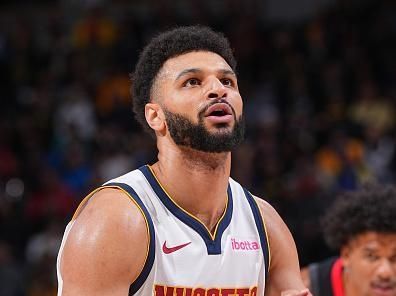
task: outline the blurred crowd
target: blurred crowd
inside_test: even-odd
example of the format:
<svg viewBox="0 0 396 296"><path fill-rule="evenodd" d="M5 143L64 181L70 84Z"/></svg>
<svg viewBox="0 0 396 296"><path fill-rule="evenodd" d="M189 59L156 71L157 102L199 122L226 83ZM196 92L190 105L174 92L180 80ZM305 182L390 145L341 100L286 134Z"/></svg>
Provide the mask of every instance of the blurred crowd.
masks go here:
<svg viewBox="0 0 396 296"><path fill-rule="evenodd" d="M232 176L256 195L261 196L274 205L291 229L298 247L301 266L332 254L324 245L318 219L340 191L357 189L364 182L394 183L396 175L396 53L396 2L391 0L375 1L337 1L309 18L295 22L270 22L265 19L261 1L160 1L117 1L17 1L0 6L0 295L56 296L55 260L64 228L77 205L86 194L104 181L155 160L156 156L155 143L135 121L131 110L130 81L128 74L132 72L140 50L149 38L162 29L185 24L205 24L225 33L230 40L238 61L239 86L244 100L247 125L247 140L233 154Z"/></svg>

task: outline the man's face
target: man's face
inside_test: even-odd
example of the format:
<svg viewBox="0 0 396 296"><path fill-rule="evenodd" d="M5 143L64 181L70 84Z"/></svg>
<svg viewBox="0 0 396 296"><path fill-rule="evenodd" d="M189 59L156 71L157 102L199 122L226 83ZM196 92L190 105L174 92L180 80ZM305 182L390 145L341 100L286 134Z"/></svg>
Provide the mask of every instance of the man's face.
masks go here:
<svg viewBox="0 0 396 296"><path fill-rule="evenodd" d="M207 152L222 152L229 151L243 140L244 128L242 116L242 100L238 88L236 75L222 57L212 52L197 51L184 54L168 60L160 71L153 88L153 101L157 101L161 106L165 115L166 123L170 135L176 144Z"/></svg>
<svg viewBox="0 0 396 296"><path fill-rule="evenodd" d="M348 245L341 249L341 254L344 266L344 284L346 292L346 296L352 295L367 296L396 296L396 234L387 234L371 232L367 232L358 236L349 242Z"/></svg>

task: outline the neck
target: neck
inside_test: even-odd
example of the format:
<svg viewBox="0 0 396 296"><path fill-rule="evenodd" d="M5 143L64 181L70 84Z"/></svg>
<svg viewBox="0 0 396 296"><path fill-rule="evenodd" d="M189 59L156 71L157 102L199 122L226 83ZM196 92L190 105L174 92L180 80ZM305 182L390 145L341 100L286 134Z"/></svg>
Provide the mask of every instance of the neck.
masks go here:
<svg viewBox="0 0 396 296"><path fill-rule="evenodd" d="M168 193L177 204L185 210L196 217L211 231L214 229L225 208L227 199L227 190L230 172L231 160L231 152L219 153L209 153L197 151L189 148L163 150L159 149L158 160L152 167L154 173Z"/></svg>
<svg viewBox="0 0 396 296"><path fill-rule="evenodd" d="M212 174L216 172L224 173L228 179L230 172L230 152L216 153L210 153L198 151L190 148L181 147L179 151L180 160L182 160L182 165L184 165L187 170L198 171L203 174Z"/></svg>

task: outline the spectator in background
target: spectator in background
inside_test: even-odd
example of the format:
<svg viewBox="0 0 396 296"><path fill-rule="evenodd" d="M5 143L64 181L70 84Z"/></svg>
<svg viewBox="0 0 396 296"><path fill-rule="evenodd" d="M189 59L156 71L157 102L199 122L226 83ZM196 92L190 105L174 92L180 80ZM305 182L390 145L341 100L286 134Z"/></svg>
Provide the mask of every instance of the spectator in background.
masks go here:
<svg viewBox="0 0 396 296"><path fill-rule="evenodd" d="M112 45L115 41L117 37L117 28L115 24L104 14L105 11L99 6L98 6L91 9L86 17L80 21L75 24L72 31L72 35L73 45L77 48L83 49L91 47L108 47Z"/></svg>
<svg viewBox="0 0 396 296"><path fill-rule="evenodd" d="M19 296L23 295L23 289L24 275L22 267L18 264L11 249L11 245L6 242L0 239L0 295L5 296Z"/></svg>
<svg viewBox="0 0 396 296"><path fill-rule="evenodd" d="M52 263L56 261L56 255L61 243L61 231L62 223L55 218L49 222L49 223L43 231L34 235L27 243L26 252L26 256L29 272L27 276L26 291L26 296L52 296L56 295L57 284L55 275L56 271L54 264Z"/></svg>
<svg viewBox="0 0 396 296"><path fill-rule="evenodd" d="M58 173L46 165L37 172L41 176L38 180L37 188L31 194L25 205L25 216L27 217L31 227L47 222L55 217L62 219L67 219L76 205L76 200L73 195L72 189L60 180Z"/></svg>
<svg viewBox="0 0 396 296"><path fill-rule="evenodd" d="M341 255L337 258L331 258L321 262L311 264L302 270L303 279L315 296L353 296L357 295L372 296L384 295L391 296L396 296L396 188L391 186L369 185L360 190L341 195L324 217L324 226L325 238L330 246L339 250Z"/></svg>
<svg viewBox="0 0 396 296"><path fill-rule="evenodd" d="M66 145L71 139L74 133L81 141L90 141L94 136L96 129L96 122L95 118L94 107L90 99L83 86L77 83L76 83L66 89L62 101L56 113L56 121L54 122L58 138L65 142Z"/></svg>
<svg viewBox="0 0 396 296"><path fill-rule="evenodd" d="M381 132L385 132L394 127L395 123L394 104L388 98L384 98L379 95L377 87L374 82L369 80L360 83L358 91L358 100L350 106L350 115L351 121L364 127L373 127Z"/></svg>

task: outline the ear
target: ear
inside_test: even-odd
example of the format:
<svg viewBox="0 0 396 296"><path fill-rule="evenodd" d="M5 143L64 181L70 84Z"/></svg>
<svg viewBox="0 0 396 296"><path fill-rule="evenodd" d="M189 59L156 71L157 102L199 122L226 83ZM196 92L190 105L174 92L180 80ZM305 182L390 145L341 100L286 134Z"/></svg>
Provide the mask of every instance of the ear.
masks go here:
<svg viewBox="0 0 396 296"><path fill-rule="evenodd" d="M153 103L147 103L145 106L145 117L148 124L154 131L159 132L163 131L165 128L165 117L159 104Z"/></svg>
<svg viewBox="0 0 396 296"><path fill-rule="evenodd" d="M346 269L349 265L351 252L352 251L351 249L350 242L345 245L341 247L340 252L340 256L342 260L343 264L343 265Z"/></svg>

